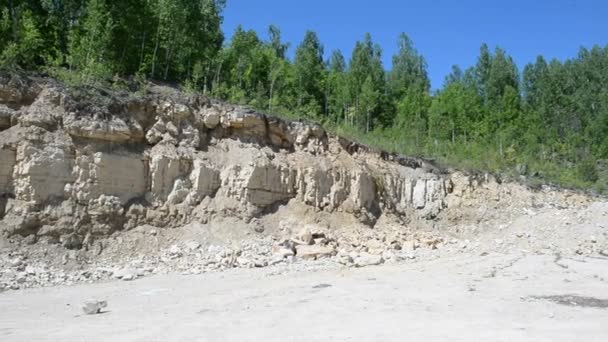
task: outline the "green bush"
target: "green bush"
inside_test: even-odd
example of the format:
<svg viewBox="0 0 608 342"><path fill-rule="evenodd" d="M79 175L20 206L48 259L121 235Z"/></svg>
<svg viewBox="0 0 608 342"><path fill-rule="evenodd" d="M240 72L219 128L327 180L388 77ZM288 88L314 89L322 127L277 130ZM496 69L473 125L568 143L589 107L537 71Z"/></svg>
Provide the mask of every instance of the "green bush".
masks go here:
<svg viewBox="0 0 608 342"><path fill-rule="evenodd" d="M594 183L598 181L599 177L596 162L594 159L589 158L581 162L578 166L578 171L582 180L586 182Z"/></svg>

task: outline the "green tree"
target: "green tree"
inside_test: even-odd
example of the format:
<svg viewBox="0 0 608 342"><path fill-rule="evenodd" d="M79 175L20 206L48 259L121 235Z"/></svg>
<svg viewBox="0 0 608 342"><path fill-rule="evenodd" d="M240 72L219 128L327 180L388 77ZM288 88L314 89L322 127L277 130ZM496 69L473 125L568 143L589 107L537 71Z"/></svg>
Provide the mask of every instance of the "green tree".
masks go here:
<svg viewBox="0 0 608 342"><path fill-rule="evenodd" d="M223 34L220 27L222 20L221 12L225 5L225 0L201 0L197 1L181 0L152 0L151 9L156 25L156 31L154 37L153 49L148 57L150 65L150 74L152 78L159 77L166 79L183 79L190 76L194 67L198 63L204 63L204 68L207 72L211 72L210 63L218 52L223 42Z"/></svg>
<svg viewBox="0 0 608 342"><path fill-rule="evenodd" d="M17 40L8 42L0 55L0 65L12 67L19 65L28 69L35 69L37 65L42 64L43 60L43 55L41 52L44 42L43 38L39 30L34 16L30 10L24 10L16 24L16 27L12 27L10 31L15 30ZM6 27L10 21L6 21L2 26Z"/></svg>
<svg viewBox="0 0 608 342"><path fill-rule="evenodd" d="M482 115L481 100L475 90L468 87L461 82L452 82L445 85L443 89L433 98L431 107L429 113L429 136L435 139L451 140L454 143L460 136L465 143L471 140L479 139L480 125L480 119Z"/></svg>
<svg viewBox="0 0 608 342"><path fill-rule="evenodd" d="M430 98L430 81L427 74L426 63L423 56L415 49L412 41L406 34L402 33L399 38L399 51L393 58L393 62L392 69L388 76L390 81L391 96L397 107L397 116L395 120L398 127L402 127L415 132L415 139L418 145L421 136L425 135L427 124L427 116L429 107L431 103Z"/></svg>
<svg viewBox="0 0 608 342"><path fill-rule="evenodd" d="M42 7L46 13L46 28L48 29L49 39L51 45L50 49L54 51L54 60L50 62L59 66L66 66L68 62L70 42L70 38L73 34L72 31L77 29L80 18L83 12L86 12L86 6L88 2L79 0L41 0L40 2Z"/></svg>
<svg viewBox="0 0 608 342"><path fill-rule="evenodd" d="M112 37L112 32L114 24L106 4L105 0L89 0L87 4L87 11L80 29L71 31L70 57L69 59L70 67L80 72L84 81L89 82L97 78L108 77L112 75L113 70L113 66L110 59L110 49Z"/></svg>
<svg viewBox="0 0 608 342"><path fill-rule="evenodd" d="M363 130L373 129L376 123L381 124L387 124L392 117L388 118L381 114L387 114L386 107L386 85L385 74L381 60L381 49L379 45L373 43L371 36L368 32L362 42L357 42L354 49L349 65L348 81L349 85L349 96L354 110L349 110L350 123ZM362 104L362 97L363 87L369 76L373 92L379 94L378 104L372 112L368 114L368 108Z"/></svg>
<svg viewBox="0 0 608 342"><path fill-rule="evenodd" d="M276 56L280 59L285 59L285 55L288 48L289 48L289 44L282 42L281 37L281 32L278 27L274 25L270 25L268 29L269 40L270 40L269 44L273 51Z"/></svg>
<svg viewBox="0 0 608 342"><path fill-rule="evenodd" d="M519 88L519 79L518 70L512 58L506 54L504 50L497 47L494 54L491 58L491 63L489 75L484 85L484 93L487 104L491 106L496 105L500 102L507 89L511 88L517 91Z"/></svg>
<svg viewBox="0 0 608 342"><path fill-rule="evenodd" d="M268 110L272 112L274 104L277 100L284 103L286 100L283 93L288 83L288 76L290 65L285 56L289 44L282 42L280 29L274 25L270 25L268 31L269 41L267 50L270 72L269 70L268 89Z"/></svg>
<svg viewBox="0 0 608 342"><path fill-rule="evenodd" d="M487 92L487 85L489 81L490 77L492 61L492 56L489 49L488 45L485 43L483 43L480 48L479 56L476 64L474 68L473 67L472 77L476 87L479 95L486 101L488 97Z"/></svg>
<svg viewBox="0 0 608 342"><path fill-rule="evenodd" d="M324 89L323 85L325 76L325 69L323 59L323 47L315 32L311 31L307 31L303 40L296 50L295 54L294 67L296 82L296 91L298 95L297 105L299 111L306 115L311 116L321 112L321 107L324 102Z"/></svg>
<svg viewBox="0 0 608 342"><path fill-rule="evenodd" d="M338 50L334 50L332 53L328 62L328 73L326 85L327 111L332 121L338 123L346 119L346 114L348 111L349 102L348 83L348 76L346 72L346 62L342 53Z"/></svg>
<svg viewBox="0 0 608 342"><path fill-rule="evenodd" d="M403 98L410 88L414 87L424 92L429 92L430 88L430 81L428 77L426 61L422 55L416 50L412 41L404 32L399 37L398 43L399 49L397 54L393 56L391 72L388 75L390 92L392 97L398 100Z"/></svg>
<svg viewBox="0 0 608 342"><path fill-rule="evenodd" d="M364 113L365 117L365 131L366 133L370 131L372 122L372 115L377 109L379 104L380 94L377 88L374 83L372 78L370 74L366 79L362 86L361 91L359 95L359 104L360 110Z"/></svg>
<svg viewBox="0 0 608 342"><path fill-rule="evenodd" d="M453 64L451 73L447 76L446 77L444 84L444 88L450 85L455 83L459 83L464 84L465 82L465 74L462 70L458 65L454 65Z"/></svg>

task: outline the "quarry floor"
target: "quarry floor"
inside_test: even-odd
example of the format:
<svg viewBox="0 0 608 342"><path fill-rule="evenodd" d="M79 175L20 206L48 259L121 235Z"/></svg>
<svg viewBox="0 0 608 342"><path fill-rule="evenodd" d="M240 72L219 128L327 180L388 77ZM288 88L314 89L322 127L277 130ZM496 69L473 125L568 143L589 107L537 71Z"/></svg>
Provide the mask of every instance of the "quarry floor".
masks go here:
<svg viewBox="0 0 608 342"><path fill-rule="evenodd" d="M482 256L473 253L427 261L358 268L349 268L311 272L292 271L276 272L271 269L237 269L225 272L196 275L157 275L130 282L116 281L103 283L32 289L0 293L0 341L321 341L587 341L608 341L608 257L579 257L563 258L552 255L490 253ZM100 315L84 315L79 306L90 297L108 301L108 307Z"/></svg>

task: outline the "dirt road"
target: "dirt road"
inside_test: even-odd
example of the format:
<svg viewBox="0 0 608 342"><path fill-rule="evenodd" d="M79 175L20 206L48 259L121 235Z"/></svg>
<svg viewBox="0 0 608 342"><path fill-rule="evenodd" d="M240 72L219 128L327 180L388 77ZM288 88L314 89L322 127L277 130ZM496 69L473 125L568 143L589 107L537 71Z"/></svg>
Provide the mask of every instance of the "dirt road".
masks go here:
<svg viewBox="0 0 608 342"><path fill-rule="evenodd" d="M608 341L608 259L596 258L564 259L552 256L490 254L486 256L470 255L406 264L315 272L277 272L271 268L260 270L238 270L213 274L155 276L131 282L122 281L67 287L41 288L0 294L0 341L415 341ZM108 300L107 311L97 315L84 315L79 306L90 297Z"/></svg>

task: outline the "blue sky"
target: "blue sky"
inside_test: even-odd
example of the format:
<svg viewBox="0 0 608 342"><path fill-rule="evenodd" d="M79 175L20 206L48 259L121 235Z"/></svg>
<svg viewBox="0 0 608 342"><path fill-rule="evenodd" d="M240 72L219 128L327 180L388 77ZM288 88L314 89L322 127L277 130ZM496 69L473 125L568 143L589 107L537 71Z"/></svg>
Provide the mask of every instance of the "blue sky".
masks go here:
<svg viewBox="0 0 608 342"><path fill-rule="evenodd" d="M416 47L426 58L433 88L440 88L453 63L465 68L475 63L481 42L487 42L491 48L497 45L506 50L521 68L541 54L549 59L554 58L563 59L575 56L581 46L608 45L608 0L504 0L498 1L458 0L378 0L372 1L348 0L227 0L223 28L228 40L238 24L242 24L245 29L254 29L266 40L268 24L275 24L281 29L284 40L291 43L290 57L308 29L316 31L325 48L326 56L334 49L340 49L348 61L356 41L362 39L366 32L370 32L374 41L382 46L384 67L390 69L391 57L396 51L397 38L400 32L406 32L414 42Z"/></svg>

